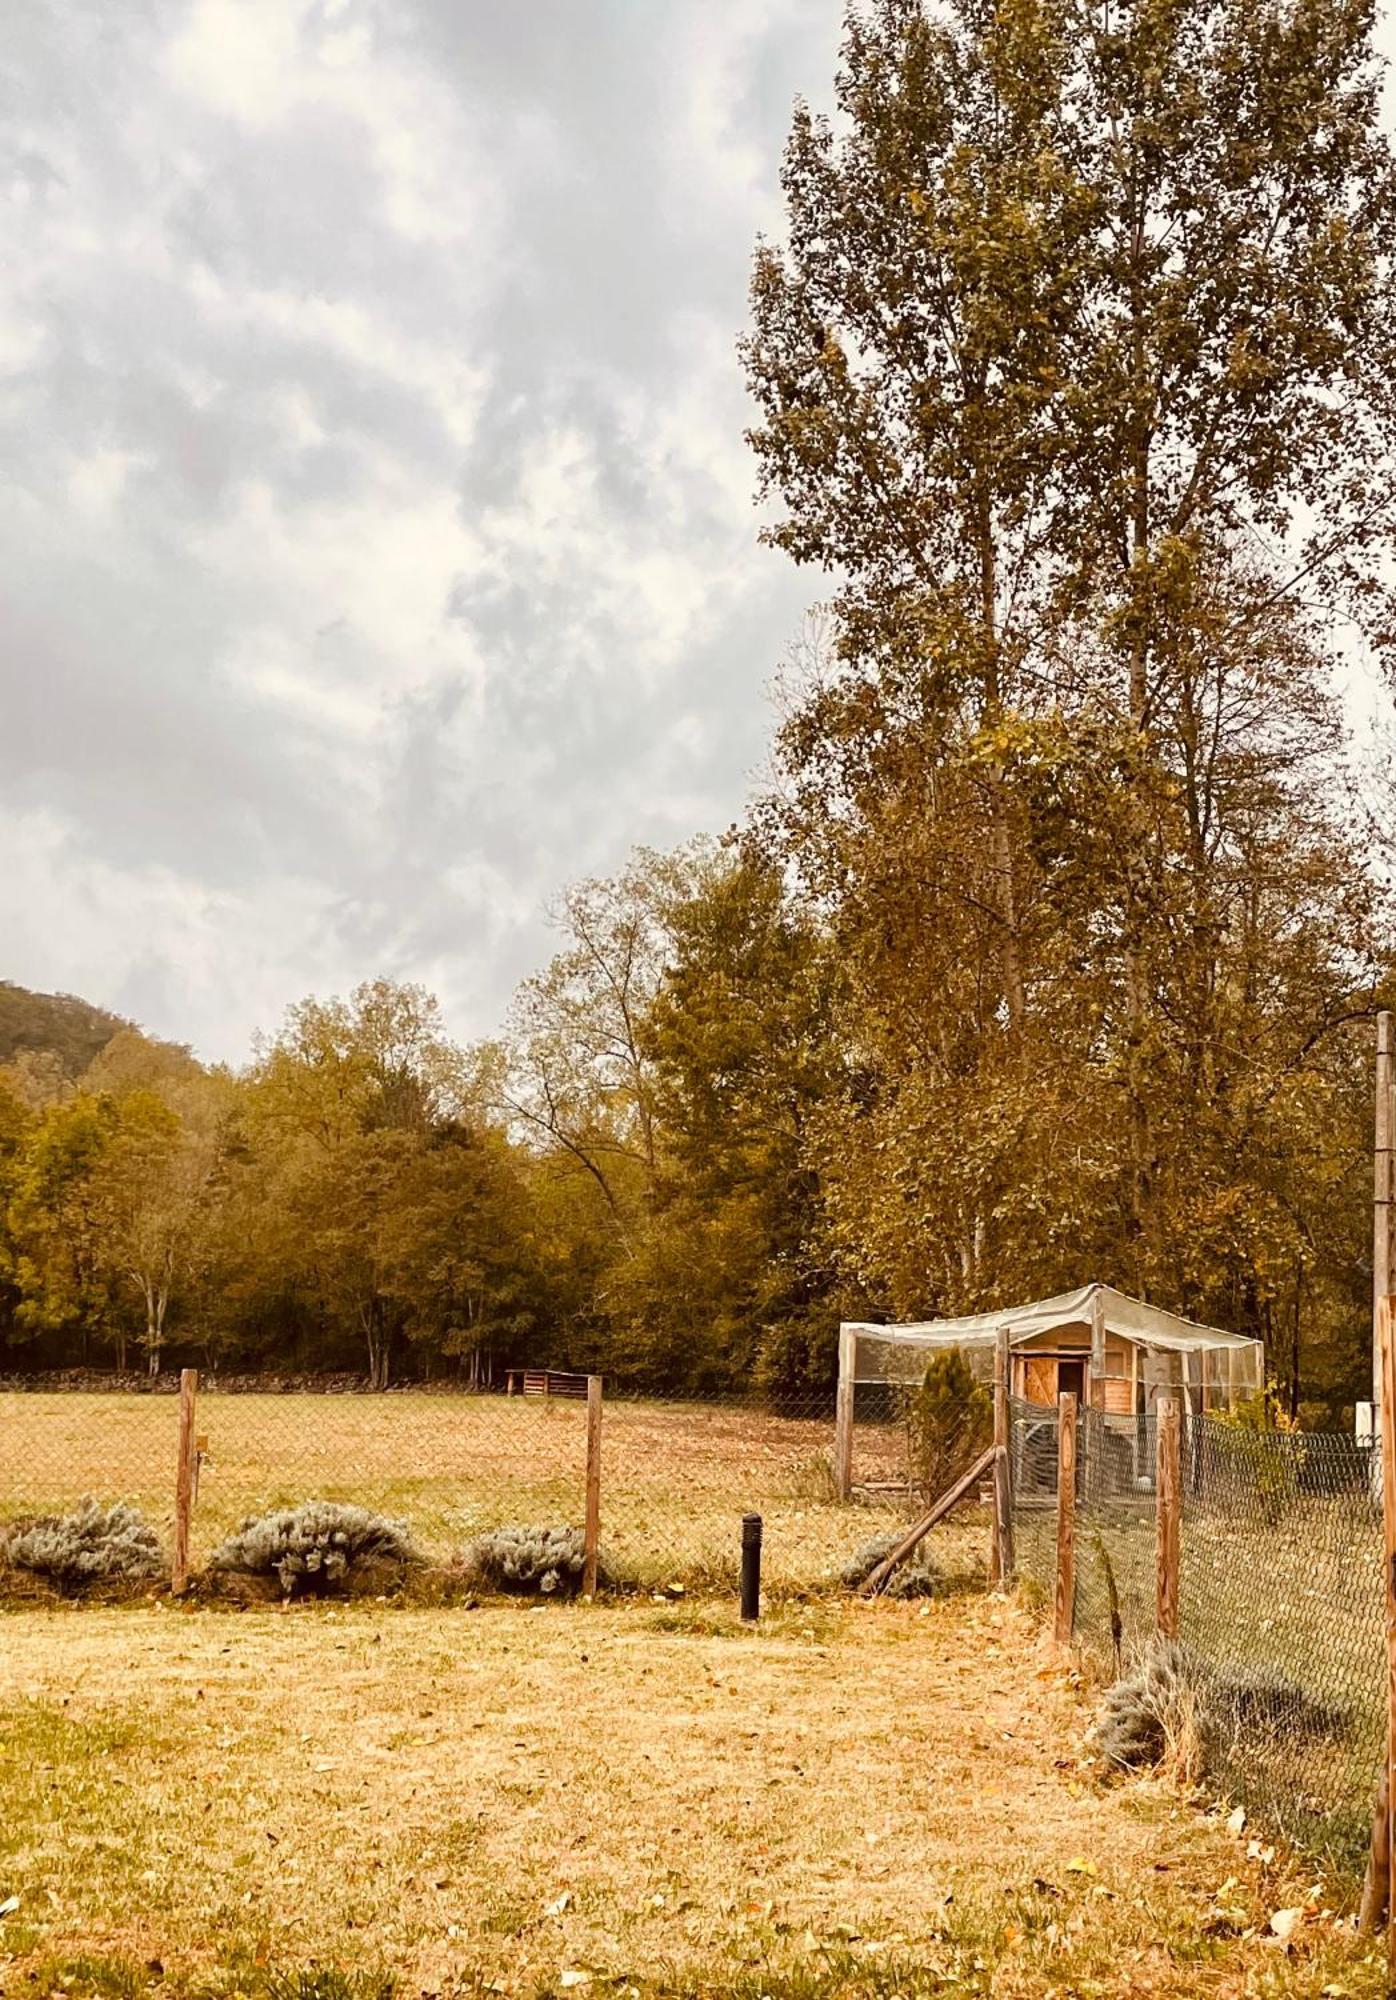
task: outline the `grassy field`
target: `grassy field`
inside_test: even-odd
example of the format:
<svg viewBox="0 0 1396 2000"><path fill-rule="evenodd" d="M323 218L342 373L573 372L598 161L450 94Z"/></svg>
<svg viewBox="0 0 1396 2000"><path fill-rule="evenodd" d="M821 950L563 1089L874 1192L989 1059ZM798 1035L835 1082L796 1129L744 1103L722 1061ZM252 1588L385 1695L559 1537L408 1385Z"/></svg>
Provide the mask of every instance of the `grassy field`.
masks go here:
<svg viewBox="0 0 1396 2000"><path fill-rule="evenodd" d="M425 1552L446 1557L484 1528L508 1523L581 1522L584 1510L585 1411L573 1401L403 1392L387 1395L201 1395L196 1424L208 1441L195 1522L196 1561L250 1514L317 1496L357 1502L405 1519ZM641 1584L733 1585L743 1513L759 1510L765 1519L766 1575L772 1591L827 1588L851 1553L886 1521L885 1510L837 1504L829 1473L832 1421L779 1417L736 1407L607 1399L603 1427L603 1541L617 1573ZM88 1494L135 1503L168 1534L173 1503L178 1408L170 1395L0 1393L0 1518L56 1509ZM949 1543L962 1567L982 1566L988 1528L979 1521ZM876 1470L875 1437L860 1456Z"/></svg>
<svg viewBox="0 0 1396 2000"><path fill-rule="evenodd" d="M1103 1789L1080 1762L1081 1699L1023 1611L993 1599L923 1607L789 1607L752 1632L723 1610L639 1605L435 1612L312 1605L289 1613L133 1607L9 1612L0 1620L0 1899L20 1899L0 1928L0 1991L86 2000L245 1994L372 2000L390 1974L404 1995L650 1993L800 2000L970 1994L1017 2000L1095 1996L1374 1995L1385 1989L1372 1947L1327 1915L1314 1888L1155 1781ZM1307 1909L1286 1945L1265 1933L1276 1908Z"/></svg>

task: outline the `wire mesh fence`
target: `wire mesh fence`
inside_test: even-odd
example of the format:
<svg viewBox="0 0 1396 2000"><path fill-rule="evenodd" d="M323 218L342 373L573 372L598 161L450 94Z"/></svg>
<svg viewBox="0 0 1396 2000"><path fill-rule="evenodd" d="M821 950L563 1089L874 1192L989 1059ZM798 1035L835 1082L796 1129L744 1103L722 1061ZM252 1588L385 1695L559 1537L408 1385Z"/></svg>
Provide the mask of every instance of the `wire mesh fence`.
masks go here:
<svg viewBox="0 0 1396 2000"><path fill-rule="evenodd" d="M1384 1754L1386 1703L1381 1514L1370 1449L1345 1435L1256 1431L1208 1415L1184 1416L1180 1444L1181 1517L1177 1655L1209 1783L1314 1857L1355 1875L1364 1864L1372 1804ZM1082 1412L1077 1468L1073 1638L1105 1674L1127 1672L1156 1642L1158 1586L1157 1421L1153 1415L1120 1419ZM1050 1595L1056 1585L1056 1412L1017 1402L1012 1407L1015 1532L1019 1569Z"/></svg>
<svg viewBox="0 0 1396 2000"><path fill-rule="evenodd" d="M256 1515L315 1499L350 1502L405 1522L415 1546L434 1564L452 1564L484 1532L501 1526L582 1526L586 1491L587 1407L556 1382L554 1394L524 1393L520 1375L512 1393L406 1389L383 1394L199 1391L196 1422L201 1455L192 1525L192 1568L197 1571L222 1540ZM606 1392L601 1433L601 1544L604 1567L621 1587L736 1590L743 1514L762 1514L766 1590L773 1596L836 1590L850 1561L880 1530L896 1527L920 1501L905 1468L904 1427L895 1413L866 1427L868 1481L841 1500L833 1467L833 1399L814 1396L765 1404L690 1402L624 1396ZM0 1521L61 1512L86 1495L133 1504L172 1542L178 1431L177 1399L166 1394L27 1389L0 1394ZM988 1531L982 1519L951 1532L947 1561L981 1574Z"/></svg>

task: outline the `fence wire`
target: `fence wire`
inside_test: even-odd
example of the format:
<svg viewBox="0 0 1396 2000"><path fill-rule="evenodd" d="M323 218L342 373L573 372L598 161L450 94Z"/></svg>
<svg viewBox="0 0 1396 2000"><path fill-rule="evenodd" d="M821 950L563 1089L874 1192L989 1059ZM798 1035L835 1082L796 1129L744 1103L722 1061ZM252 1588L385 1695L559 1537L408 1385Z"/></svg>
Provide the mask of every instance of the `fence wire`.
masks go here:
<svg viewBox="0 0 1396 2000"><path fill-rule="evenodd" d="M1184 1416L1182 1424L1178 1666L1195 1701L1193 1716L1207 1780L1219 1793L1245 1805L1252 1817L1315 1857L1354 1876L1364 1864L1374 1795L1385 1749L1386 1697L1381 1515L1371 1450L1345 1435L1260 1432L1212 1417ZM1156 1418L1117 1418L1082 1410L1079 1421L1073 1636L1104 1675L1126 1674L1155 1642L1157 1587ZM1012 1407L1015 1534L1019 1569L1051 1597L1056 1581L1057 1413L1015 1401Z"/></svg>
<svg viewBox="0 0 1396 2000"><path fill-rule="evenodd" d="M382 1394L232 1391L203 1386L197 1398L196 1430L203 1445L192 1535L193 1569L251 1517L313 1499L352 1502L406 1523L415 1546L433 1563L452 1565L485 1531L499 1527L582 1526L585 1504L587 1407L574 1395L405 1389ZM601 1446L601 1546L604 1567L621 1589L737 1589L742 1515L759 1512L764 1522L764 1582L772 1597L838 1590L850 1563L869 1541L899 1525L921 1497L906 1473L904 1423L895 1412L862 1427L862 1483L841 1500L833 1469L833 1398L816 1396L766 1403L683 1402L621 1395L605 1392ZM0 1393L0 1522L62 1512L87 1495L134 1504L171 1545L178 1432L177 1398L164 1392L35 1389ZM988 1528L981 1522L965 1534L966 1568L981 1573Z"/></svg>

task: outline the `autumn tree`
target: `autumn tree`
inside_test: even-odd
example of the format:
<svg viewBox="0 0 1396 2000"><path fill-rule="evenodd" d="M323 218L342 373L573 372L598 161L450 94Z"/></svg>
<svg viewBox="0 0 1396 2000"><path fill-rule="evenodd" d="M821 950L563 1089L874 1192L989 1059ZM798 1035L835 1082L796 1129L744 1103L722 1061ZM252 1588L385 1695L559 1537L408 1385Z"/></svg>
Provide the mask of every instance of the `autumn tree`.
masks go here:
<svg viewBox="0 0 1396 2000"><path fill-rule="evenodd" d="M824 913L849 980L840 1036L855 1059L819 1152L844 1263L895 1305L984 1302L1078 1262L1184 1307L1210 1301L1251 1325L1267 1311L1291 1119L1330 1042L1371 1012L1385 946L1379 894L1344 809L1342 751L1331 702L1335 619L1360 618L1375 645L1387 636L1378 552L1389 532L1391 161L1376 120L1370 10L1337 1L983 5L879 0L849 14L835 125L798 109L785 164L787 241L758 251L747 364L761 416L753 435L779 546L839 577L826 647L783 718L775 787L756 831Z"/></svg>

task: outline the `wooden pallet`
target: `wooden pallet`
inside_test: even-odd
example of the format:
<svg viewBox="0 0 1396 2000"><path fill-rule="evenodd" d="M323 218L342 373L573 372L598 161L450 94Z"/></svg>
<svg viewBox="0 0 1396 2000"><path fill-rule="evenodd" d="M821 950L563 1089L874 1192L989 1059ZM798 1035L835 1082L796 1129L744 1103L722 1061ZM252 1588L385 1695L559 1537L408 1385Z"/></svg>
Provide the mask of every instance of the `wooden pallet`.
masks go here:
<svg viewBox="0 0 1396 2000"><path fill-rule="evenodd" d="M545 1369L541 1370L509 1370L506 1388L509 1395L520 1393L526 1396L561 1397L583 1400L587 1397L588 1377L583 1374Z"/></svg>

